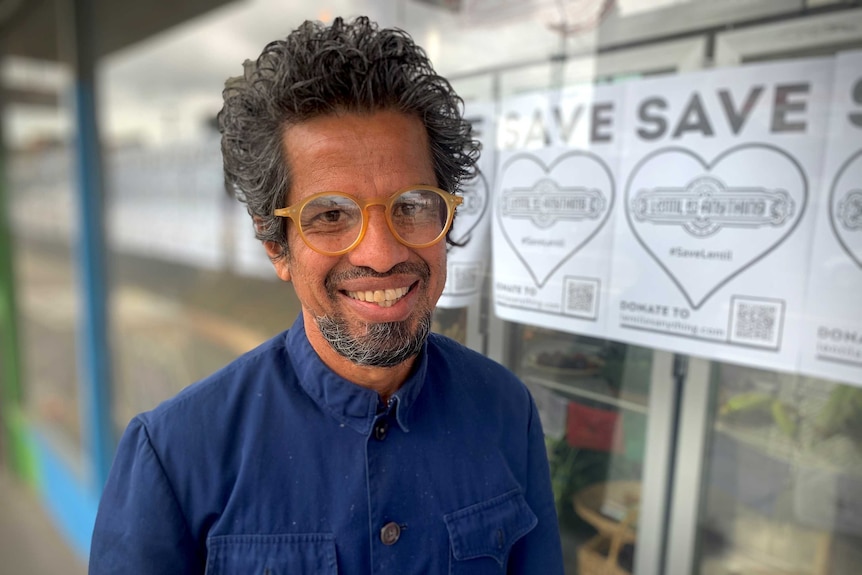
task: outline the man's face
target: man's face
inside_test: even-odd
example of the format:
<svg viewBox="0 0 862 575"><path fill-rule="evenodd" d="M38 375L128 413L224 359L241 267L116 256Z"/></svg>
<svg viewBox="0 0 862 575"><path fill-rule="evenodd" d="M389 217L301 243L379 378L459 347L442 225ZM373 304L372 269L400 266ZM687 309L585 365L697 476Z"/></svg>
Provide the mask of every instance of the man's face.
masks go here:
<svg viewBox="0 0 862 575"><path fill-rule="evenodd" d="M287 226L288 256L275 263L277 274L285 281L292 281L306 318L305 329L312 344L327 364L347 359L354 365L385 367L402 364L416 354L430 327L430 316L444 286L446 275L444 240L428 248L416 249L405 247L393 236L386 223L383 206L368 207L369 219L366 235L356 248L342 256L327 256L316 252L304 243L292 221ZM287 128L283 135L292 184L286 202L289 206L317 192L341 191L363 199L388 197L397 190L414 184L437 186L425 128L419 119L393 110L366 115L348 114L318 117ZM266 246L271 255L275 246Z"/></svg>

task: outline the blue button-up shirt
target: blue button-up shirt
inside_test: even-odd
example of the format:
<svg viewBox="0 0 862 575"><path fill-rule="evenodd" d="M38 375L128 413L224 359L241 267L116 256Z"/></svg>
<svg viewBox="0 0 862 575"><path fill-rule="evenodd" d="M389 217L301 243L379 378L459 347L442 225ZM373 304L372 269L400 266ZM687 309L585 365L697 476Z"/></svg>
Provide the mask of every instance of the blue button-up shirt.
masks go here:
<svg viewBox="0 0 862 575"><path fill-rule="evenodd" d="M534 403L524 385L503 367L442 336L431 334L410 377L384 406L376 393L337 376L319 358L306 338L301 315L293 327L130 423L122 439L100 505L91 547L90 574L337 574L501 574L557 575L563 572L559 537L541 426Z"/></svg>

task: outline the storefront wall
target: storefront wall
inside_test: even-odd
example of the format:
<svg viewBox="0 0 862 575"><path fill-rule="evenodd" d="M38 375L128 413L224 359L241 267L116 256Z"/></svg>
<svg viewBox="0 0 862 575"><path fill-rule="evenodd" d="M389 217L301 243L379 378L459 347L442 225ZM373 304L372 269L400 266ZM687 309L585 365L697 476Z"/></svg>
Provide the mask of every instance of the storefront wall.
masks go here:
<svg viewBox="0 0 862 575"><path fill-rule="evenodd" d="M488 353L513 368L530 387L542 410L569 569L593 574L613 563L625 573L853 573L862 562L858 516L862 481L860 438L862 287L858 251L859 204L850 181L861 168L862 26L859 10L799 14L791 2L717 4L677 3L621 18L622 2L592 32L582 29L560 40L560 52L542 62L525 55L456 76L456 84L483 127L487 172L468 192L489 199L490 267L480 250L471 258L450 257L450 296L457 306L460 280L467 296L471 278L482 278L475 328ZM480 225L468 220L462 228L474 234Z"/></svg>
<svg viewBox="0 0 862 575"><path fill-rule="evenodd" d="M468 245L450 251L447 287L434 320L436 329L507 365L522 377L541 407L568 573L715 574L851 574L862 564L862 191L862 10L849 2L636 0L494 1L345 0L312 9L259 0L225 7L102 59L98 71L106 204L111 419L117 436L130 419L290 325L299 307L291 288L277 281L242 208L224 194L214 119L224 78L241 73L241 62L304 20L363 14L409 31L461 95L483 149L480 177L467 184L453 235ZM25 413L44 451L53 454L72 483L86 483L88 451L78 398L74 330L81 312L74 276L75 190L68 174L73 126L62 106L47 119L32 109L6 110L17 122L7 163L16 270ZM90 521L92 506L88 501L76 515Z"/></svg>

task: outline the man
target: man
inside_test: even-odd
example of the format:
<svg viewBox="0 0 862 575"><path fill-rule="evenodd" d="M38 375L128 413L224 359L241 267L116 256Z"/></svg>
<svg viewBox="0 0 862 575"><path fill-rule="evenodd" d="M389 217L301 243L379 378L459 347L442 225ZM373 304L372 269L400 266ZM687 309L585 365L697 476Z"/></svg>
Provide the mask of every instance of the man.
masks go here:
<svg viewBox="0 0 862 575"><path fill-rule="evenodd" d="M247 206L279 278L293 284L303 311L292 328L131 422L121 442L100 507L93 538L90 573L157 574L454 574L515 573L547 575L562 574L561 553L542 432L536 409L524 385L502 367L440 335L429 334L432 311L445 283L446 237L459 199L454 194L461 179L473 172L478 147L461 115L457 96L403 31L381 30L362 17L349 24L338 19L329 27L307 22L283 41L270 43L242 78L228 81L220 121L226 179Z"/></svg>

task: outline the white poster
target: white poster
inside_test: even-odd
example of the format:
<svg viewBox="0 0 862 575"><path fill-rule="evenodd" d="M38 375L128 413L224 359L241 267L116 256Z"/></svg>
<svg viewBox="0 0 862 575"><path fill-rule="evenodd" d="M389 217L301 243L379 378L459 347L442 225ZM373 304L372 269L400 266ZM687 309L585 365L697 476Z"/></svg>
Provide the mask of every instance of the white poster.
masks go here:
<svg viewBox="0 0 862 575"><path fill-rule="evenodd" d="M472 124L473 136L482 143L482 152L477 165L479 175L462 186L462 194L464 201L459 208L449 237L461 246L448 245L447 266L447 280L438 306L442 308L457 308L469 306L478 299L487 270L486 265L490 252L490 194L495 161L494 138L494 104L469 102L465 106L465 118Z"/></svg>
<svg viewBox="0 0 862 575"><path fill-rule="evenodd" d="M616 178L621 88L617 87L587 87L559 92L524 95L503 103L497 140L500 157L494 197L493 244L494 277L493 289L496 314L504 319L577 333L605 336L606 298L612 249L612 214L620 194Z"/></svg>
<svg viewBox="0 0 862 575"><path fill-rule="evenodd" d="M807 301L800 371L812 375L862 385L862 51L841 54L836 58L835 79L831 102L832 109L823 177L821 182Z"/></svg>
<svg viewBox="0 0 862 575"><path fill-rule="evenodd" d="M814 219L811 207L818 192L832 81L833 59L810 59L777 64L746 66L628 83L623 121L621 200L616 219L608 338L732 362L791 371L796 368Z"/></svg>

